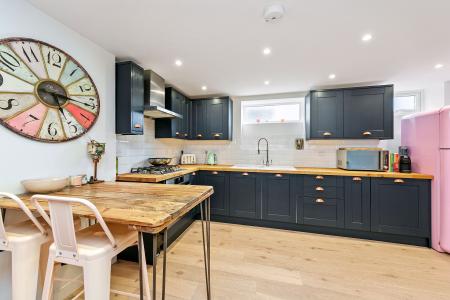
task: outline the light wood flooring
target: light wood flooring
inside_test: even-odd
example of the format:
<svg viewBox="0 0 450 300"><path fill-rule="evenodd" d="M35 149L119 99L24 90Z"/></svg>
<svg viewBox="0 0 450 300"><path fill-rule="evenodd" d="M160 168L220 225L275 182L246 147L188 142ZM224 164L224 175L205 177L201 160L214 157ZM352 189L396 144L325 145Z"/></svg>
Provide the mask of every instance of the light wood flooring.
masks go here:
<svg viewBox="0 0 450 300"><path fill-rule="evenodd" d="M216 223L212 223L212 299L378 299L450 299L450 255L442 254L426 248L387 243L247 226ZM200 222L195 222L169 250L168 259L167 299L206 299ZM133 293L138 292L138 266L134 263L120 261L113 266L112 289L121 290ZM110 299L134 299L125 296L112 293ZM159 281L162 269L159 263Z"/></svg>

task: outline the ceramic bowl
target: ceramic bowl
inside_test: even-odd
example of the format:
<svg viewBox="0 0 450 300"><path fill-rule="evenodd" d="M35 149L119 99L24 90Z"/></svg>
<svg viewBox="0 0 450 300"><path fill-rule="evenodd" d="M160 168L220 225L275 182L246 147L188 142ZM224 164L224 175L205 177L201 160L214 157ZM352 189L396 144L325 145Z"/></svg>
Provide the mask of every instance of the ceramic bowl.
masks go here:
<svg viewBox="0 0 450 300"><path fill-rule="evenodd" d="M59 178L52 178L34 179L30 179L21 181L22 184L27 191L31 193L47 193L59 191L66 187L69 183L67 177L61 177Z"/></svg>

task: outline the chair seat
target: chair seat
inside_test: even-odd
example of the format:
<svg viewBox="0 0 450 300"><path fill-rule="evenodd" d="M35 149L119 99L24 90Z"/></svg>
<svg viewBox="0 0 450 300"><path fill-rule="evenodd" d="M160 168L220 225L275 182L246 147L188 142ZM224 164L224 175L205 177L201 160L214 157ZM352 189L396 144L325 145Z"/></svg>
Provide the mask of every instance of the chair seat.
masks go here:
<svg viewBox="0 0 450 300"><path fill-rule="evenodd" d="M47 236L43 235L31 220L29 220L15 224L5 226L6 235L9 243L22 243L31 241L37 239L42 239L41 243L43 243L51 238L51 230L50 228L43 218L36 218L39 222L48 232Z"/></svg>
<svg viewBox="0 0 450 300"><path fill-rule="evenodd" d="M100 225L99 223L76 232L77 246L78 248L79 260L94 260L103 257L108 256L111 258L118 254L126 248L136 243L137 241L137 231L129 229L127 225L115 224L107 224L116 241L117 246L115 249L113 246ZM50 252L57 258L55 244L50 245Z"/></svg>

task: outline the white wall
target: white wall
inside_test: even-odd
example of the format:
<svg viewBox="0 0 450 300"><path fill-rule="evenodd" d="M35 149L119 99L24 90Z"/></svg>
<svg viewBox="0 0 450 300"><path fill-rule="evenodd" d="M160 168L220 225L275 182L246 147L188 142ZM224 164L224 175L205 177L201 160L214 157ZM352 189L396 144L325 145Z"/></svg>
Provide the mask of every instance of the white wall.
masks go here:
<svg viewBox="0 0 450 300"><path fill-rule="evenodd" d="M4 191L16 193L24 191L19 181L28 178L39 178L53 176L65 176L77 174L92 174L92 163L86 152L86 144L90 137L102 142L106 142L106 152L99 165L99 178L109 180L114 179L115 171L116 142L115 129L115 57L111 54L67 27L42 12L23 0L0 0L2 15L0 19L0 38L15 37L26 37L41 40L49 43L66 51L85 67L97 86L101 102L101 110L99 118L93 128L82 138L68 142L56 144L43 143L23 138L0 125L0 191Z"/></svg>

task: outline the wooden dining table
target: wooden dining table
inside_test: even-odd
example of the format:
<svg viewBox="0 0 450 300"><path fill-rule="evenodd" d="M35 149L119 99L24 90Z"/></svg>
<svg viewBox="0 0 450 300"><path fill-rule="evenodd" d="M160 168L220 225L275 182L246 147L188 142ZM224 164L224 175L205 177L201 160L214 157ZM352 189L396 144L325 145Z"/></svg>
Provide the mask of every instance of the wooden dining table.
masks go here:
<svg viewBox="0 0 450 300"><path fill-rule="evenodd" d="M163 265L162 299L165 299L166 271L167 232L170 227L191 210L199 205L201 216L204 264L207 293L207 299L211 299L210 266L210 197L213 193L213 188L209 186L152 184L144 183L112 182L105 182L96 184L90 184L77 187L68 187L58 192L51 193L47 195L72 197L86 199L95 205L106 222L112 223L125 224L131 229L138 231L138 241L140 273L140 299L143 299L144 291L143 272L147 267L143 265L142 256L146 254L143 242L143 233L151 234L153 243L153 280L152 299L156 300L156 271L158 243L158 235L163 233L163 248L164 252ZM73 215L94 219L94 214L85 206L73 204ZM0 198L0 209L19 209L16 203L5 198ZM30 199L33 194L23 194L19 196L32 211L37 211L30 203ZM48 211L47 203L41 202L43 209Z"/></svg>

